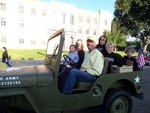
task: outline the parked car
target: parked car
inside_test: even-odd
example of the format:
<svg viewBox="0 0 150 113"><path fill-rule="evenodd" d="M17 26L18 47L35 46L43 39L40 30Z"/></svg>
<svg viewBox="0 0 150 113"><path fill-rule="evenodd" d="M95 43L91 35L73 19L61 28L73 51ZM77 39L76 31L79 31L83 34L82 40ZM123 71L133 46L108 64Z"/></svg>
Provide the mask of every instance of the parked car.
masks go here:
<svg viewBox="0 0 150 113"><path fill-rule="evenodd" d="M150 66L150 56L144 56L145 64L146 65Z"/></svg>

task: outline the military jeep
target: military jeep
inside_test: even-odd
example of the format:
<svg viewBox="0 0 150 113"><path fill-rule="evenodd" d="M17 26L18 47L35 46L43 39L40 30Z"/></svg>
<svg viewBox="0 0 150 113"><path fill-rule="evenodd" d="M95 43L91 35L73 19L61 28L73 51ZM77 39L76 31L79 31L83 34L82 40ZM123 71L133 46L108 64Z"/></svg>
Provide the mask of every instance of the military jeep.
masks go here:
<svg viewBox="0 0 150 113"><path fill-rule="evenodd" d="M31 112L36 113L52 113L65 111L72 110L70 111L96 106L103 106L103 113L130 113L132 109L132 100L131 96L137 97L139 99L143 99L142 88L142 71L106 74L107 65L109 64L105 61L103 72L101 76L93 83L90 83L78 81L76 86L73 90L71 95L66 95L60 92L58 85L58 79L61 73L59 69L62 56L62 51L65 38L65 30L61 29L55 33L48 39L47 46L44 63L43 65L28 66L16 67L5 68L0 70L0 113L24 113L22 112L29 113Z"/></svg>

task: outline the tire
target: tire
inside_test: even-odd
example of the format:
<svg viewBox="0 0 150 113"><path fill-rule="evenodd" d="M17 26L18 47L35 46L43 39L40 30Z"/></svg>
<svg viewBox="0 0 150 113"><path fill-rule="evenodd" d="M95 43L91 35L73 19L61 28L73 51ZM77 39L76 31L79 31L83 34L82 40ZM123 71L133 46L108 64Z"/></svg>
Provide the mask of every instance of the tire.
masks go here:
<svg viewBox="0 0 150 113"><path fill-rule="evenodd" d="M130 113L132 108L132 99L130 93L123 89L112 89L114 90L110 90L107 94L104 100L103 108L103 112L106 113Z"/></svg>

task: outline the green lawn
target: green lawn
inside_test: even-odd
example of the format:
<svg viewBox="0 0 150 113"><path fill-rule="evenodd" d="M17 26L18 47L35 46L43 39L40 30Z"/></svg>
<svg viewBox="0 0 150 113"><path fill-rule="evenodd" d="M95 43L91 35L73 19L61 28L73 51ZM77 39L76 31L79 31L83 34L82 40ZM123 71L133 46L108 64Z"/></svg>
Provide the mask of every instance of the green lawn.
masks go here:
<svg viewBox="0 0 150 113"><path fill-rule="evenodd" d="M35 59L33 60L39 59L44 60L45 56L46 55L39 54L37 53L41 53L45 54L45 50L30 49L8 49L9 56L11 56L11 59L14 60L19 60L24 59L26 60L31 59ZM0 68L4 68L9 67L4 63L0 62ZM115 53L121 54L119 55L123 56L125 55L124 51L118 51ZM133 56L137 56L138 54L136 51L133 55ZM68 53L65 49L63 52L63 53L67 54ZM2 54L2 51L1 52Z"/></svg>
<svg viewBox="0 0 150 113"><path fill-rule="evenodd" d="M0 62L0 68L4 68L9 67L4 63Z"/></svg>
<svg viewBox="0 0 150 113"><path fill-rule="evenodd" d="M10 55L12 60L25 59L43 59L46 57L44 55L40 54L38 54L39 52L45 54L45 50L43 48L42 50L38 49L8 49L8 51L9 57Z"/></svg>
<svg viewBox="0 0 150 113"><path fill-rule="evenodd" d="M42 59L42 61L45 57L45 55L39 54L37 53L41 53L45 54L46 50L42 49L8 49L8 51L9 57L10 55L12 60L16 60L25 59L25 60L30 59L36 59L34 60L38 59ZM118 51L116 52L123 56L125 55L124 51ZM137 56L138 53L137 52L133 54L133 56ZM66 50L62 51L66 54L68 53ZM2 51L1 52L2 54Z"/></svg>

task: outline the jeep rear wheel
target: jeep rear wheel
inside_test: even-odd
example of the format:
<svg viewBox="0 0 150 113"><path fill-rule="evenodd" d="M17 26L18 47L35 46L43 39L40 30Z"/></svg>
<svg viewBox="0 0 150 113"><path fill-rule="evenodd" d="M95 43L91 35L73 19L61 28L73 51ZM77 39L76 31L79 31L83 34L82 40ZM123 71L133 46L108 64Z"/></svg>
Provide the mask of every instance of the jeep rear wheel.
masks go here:
<svg viewBox="0 0 150 113"><path fill-rule="evenodd" d="M104 113L130 113L132 108L132 99L129 93L130 92L125 91L127 90L119 89L113 89L115 90L110 90L107 94L104 101L104 105L103 107Z"/></svg>

